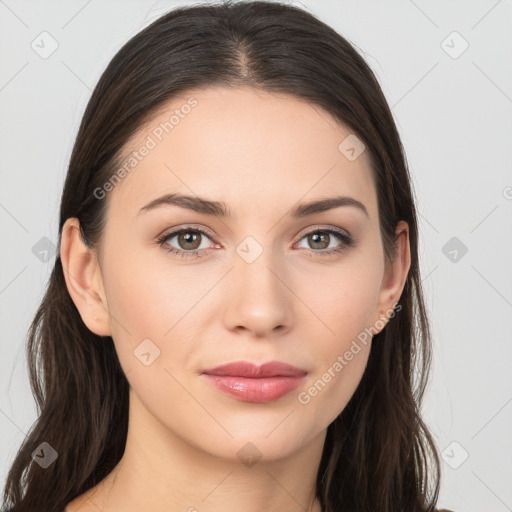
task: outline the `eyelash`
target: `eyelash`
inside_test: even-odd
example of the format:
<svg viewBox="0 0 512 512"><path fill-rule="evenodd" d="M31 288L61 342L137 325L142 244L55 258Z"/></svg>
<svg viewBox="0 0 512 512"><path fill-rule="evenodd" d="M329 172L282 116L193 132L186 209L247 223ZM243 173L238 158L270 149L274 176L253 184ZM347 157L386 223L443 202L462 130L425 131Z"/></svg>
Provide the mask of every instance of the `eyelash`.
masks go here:
<svg viewBox="0 0 512 512"><path fill-rule="evenodd" d="M327 233L338 238L342 243L339 247L327 250L315 250L311 249L312 252L321 256L329 256L334 254L343 252L355 245L354 241L351 236L345 233L344 231L332 228L326 229L317 228L306 233L300 238L299 242L306 236L317 233ZM210 234L199 228L185 227L165 234L157 239L158 245L163 247L166 241L183 232L192 232L199 233L209 238L212 238ZM204 257L200 254L206 250L204 249L200 249L193 251L186 251L177 249L173 247L167 247L163 248L168 252L182 258L188 258L195 257L197 258Z"/></svg>

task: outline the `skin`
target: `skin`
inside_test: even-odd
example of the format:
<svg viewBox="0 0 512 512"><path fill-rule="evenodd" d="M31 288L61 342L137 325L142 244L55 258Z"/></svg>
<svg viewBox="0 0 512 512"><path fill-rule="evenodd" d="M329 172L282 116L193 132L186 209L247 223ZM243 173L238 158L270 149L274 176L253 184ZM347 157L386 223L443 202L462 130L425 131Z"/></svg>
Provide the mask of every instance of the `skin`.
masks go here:
<svg viewBox="0 0 512 512"><path fill-rule="evenodd" d="M79 237L77 218L66 220L60 250L68 290L89 330L101 336L111 336L130 385L129 431L124 456L107 478L69 504L65 512L200 511L321 511L313 489L328 425L340 414L359 384L368 359L370 342L307 404L300 404L297 394L310 388L347 349L360 333L390 312L401 295L411 263L407 223L398 223L397 258L386 269L379 225L376 190L366 152L351 162L337 148L350 132L323 110L294 97L239 89L212 87L192 91L172 101L137 132L127 149L138 149L157 124L169 119L170 112L194 96L199 103L110 193L106 227L98 251L88 249ZM236 400L217 391L198 374L202 369L237 360L257 362L284 361L309 371L301 387L274 402L258 404ZM236 213L232 219L211 216L168 205L137 215L142 207L162 194L179 192L224 202ZM351 196L365 205L369 217L353 206L344 206L299 219L288 217L288 211L297 204L337 195ZM165 246L190 251L200 246L203 258L179 258L155 241L160 234L191 224L214 233L188 246L176 236L167 240ZM317 245L306 234L331 227L342 228L353 237L357 245L327 257L319 253L344 243L331 234ZM133 354L137 346L147 337L159 348L161 354L147 367ZM257 241L264 251L250 264L235 251L248 235ZM262 459L249 468L236 454L248 441L257 447Z"/></svg>

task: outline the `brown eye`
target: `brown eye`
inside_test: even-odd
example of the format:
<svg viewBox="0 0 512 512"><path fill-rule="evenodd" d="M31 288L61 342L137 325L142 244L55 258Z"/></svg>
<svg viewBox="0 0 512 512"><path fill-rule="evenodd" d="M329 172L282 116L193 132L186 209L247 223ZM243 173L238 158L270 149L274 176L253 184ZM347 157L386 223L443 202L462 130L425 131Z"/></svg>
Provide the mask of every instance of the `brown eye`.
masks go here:
<svg viewBox="0 0 512 512"><path fill-rule="evenodd" d="M317 229L305 234L301 239L301 241L305 239L307 247L304 247L319 255L329 255L343 251L355 245L354 241L350 235L344 231L336 229ZM332 240L333 245L330 244ZM338 242L336 245L336 239Z"/></svg>
<svg viewBox="0 0 512 512"><path fill-rule="evenodd" d="M196 250L200 245L200 240L202 235L196 232L188 230L190 231L182 231L177 235L177 240L179 245L181 249Z"/></svg>
<svg viewBox="0 0 512 512"><path fill-rule="evenodd" d="M181 228L163 236L158 239L158 243L169 252L182 257L195 256L202 256L211 245L211 243L201 247L203 239L211 240L208 234L202 230L197 228ZM172 245L171 241L176 238L176 241Z"/></svg>
<svg viewBox="0 0 512 512"><path fill-rule="evenodd" d="M330 235L322 232L316 232L311 234L307 235L308 241L311 247L315 249L327 249L330 239Z"/></svg>

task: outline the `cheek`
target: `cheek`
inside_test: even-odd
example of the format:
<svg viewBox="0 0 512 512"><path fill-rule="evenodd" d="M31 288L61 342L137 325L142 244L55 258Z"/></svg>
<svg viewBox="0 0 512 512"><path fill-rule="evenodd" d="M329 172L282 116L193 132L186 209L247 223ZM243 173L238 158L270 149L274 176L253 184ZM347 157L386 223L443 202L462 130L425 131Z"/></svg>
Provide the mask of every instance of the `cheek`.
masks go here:
<svg viewBox="0 0 512 512"><path fill-rule="evenodd" d="M165 250L155 247L149 250L152 254L148 257L148 250L135 249L124 251L114 255L105 265L106 285L110 313L134 336L148 336L152 334L161 338L182 318L198 299L196 289L190 278L193 273L182 266L166 263ZM113 329L120 330L114 319Z"/></svg>
<svg viewBox="0 0 512 512"><path fill-rule="evenodd" d="M379 300L379 293L382 280L383 264L375 257L358 254L348 259L341 265L328 271L320 269L313 275L307 290L307 297L314 298L311 309L318 313L318 317L323 320L327 351L335 348L340 350L363 330L371 325Z"/></svg>
<svg viewBox="0 0 512 512"><path fill-rule="evenodd" d="M109 279L105 284L109 302L112 336L119 361L132 390L141 402L158 417L163 403L169 404L169 400L177 401L182 411L192 407L191 399L180 386L181 376L176 369L184 367L194 346L178 336L182 329L186 327L187 321L186 312L192 308L181 299L188 296L183 290L187 290L186 284L175 269L163 268L153 265L139 263L136 253L131 252L129 257L124 254L115 257L106 273Z"/></svg>
<svg viewBox="0 0 512 512"><path fill-rule="evenodd" d="M168 261L166 252L159 248L152 248L150 258L147 250L132 248L128 250L119 251L105 261L105 285L111 318L112 335L118 356L125 373L144 366L140 356L149 352L152 371L148 374L155 378L155 370L160 368L159 376L164 368L172 372L186 364L201 337L198 331L202 325L197 320L197 316L203 305L202 299L218 280L218 275L207 269L201 270L199 266L188 267ZM130 380L135 378L138 371L129 374ZM164 381L170 379L164 371ZM144 380L140 385L151 384Z"/></svg>
<svg viewBox="0 0 512 512"><path fill-rule="evenodd" d="M316 336L313 354L315 370L298 397L299 403L306 408L304 412L319 421L322 425L327 426L343 411L359 384L367 363L371 346L371 336L367 330L374 311L375 290L368 282L366 288L361 281L354 278L353 282L348 279L344 281L345 287L332 295L322 311L332 332L326 331L328 335Z"/></svg>
<svg viewBox="0 0 512 512"><path fill-rule="evenodd" d="M109 259L105 258L105 287L111 319L112 336L123 368L127 371L140 363L136 358L138 348L144 341L153 358L157 353L160 360L163 354L165 335L178 320L180 313L176 297L182 285L174 276L166 276L164 270L143 260L142 253L138 253L136 248L126 248L112 253ZM154 346L146 340L150 339Z"/></svg>
<svg viewBox="0 0 512 512"><path fill-rule="evenodd" d="M378 259L370 255L364 262L359 256L334 272L330 272L322 278L320 273L315 277L316 293L308 296L316 298L316 304L310 308L318 311L324 325L316 322L324 335L315 335L314 364L314 372L297 399L314 417L323 419L322 423L328 425L343 410L358 386L367 364L371 346L371 328L378 301L383 268ZM323 284L324 293L320 294L318 286Z"/></svg>

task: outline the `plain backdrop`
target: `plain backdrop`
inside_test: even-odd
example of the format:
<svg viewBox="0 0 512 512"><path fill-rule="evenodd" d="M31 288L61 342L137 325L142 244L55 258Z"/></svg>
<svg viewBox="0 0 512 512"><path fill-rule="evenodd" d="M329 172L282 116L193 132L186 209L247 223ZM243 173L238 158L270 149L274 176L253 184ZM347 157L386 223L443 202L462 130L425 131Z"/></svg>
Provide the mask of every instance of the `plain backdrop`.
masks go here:
<svg viewBox="0 0 512 512"><path fill-rule="evenodd" d="M354 1L312 1L292 2L314 13L355 44L375 72L392 109L407 154L420 216L420 257L428 308L432 321L435 353L431 382L422 412L442 453L442 485L440 505L458 511L512 511L512 278L512 146L512 3L508 1L434 1L430 0ZM2 486L17 449L36 418L25 362L25 335L38 305L52 267L57 236L59 199L72 147L84 108L100 75L118 49L146 25L181 2L73 0L64 2L0 0L0 146L1 150L0 213L1 240L0 309L2 316L0 374L0 475Z"/></svg>

